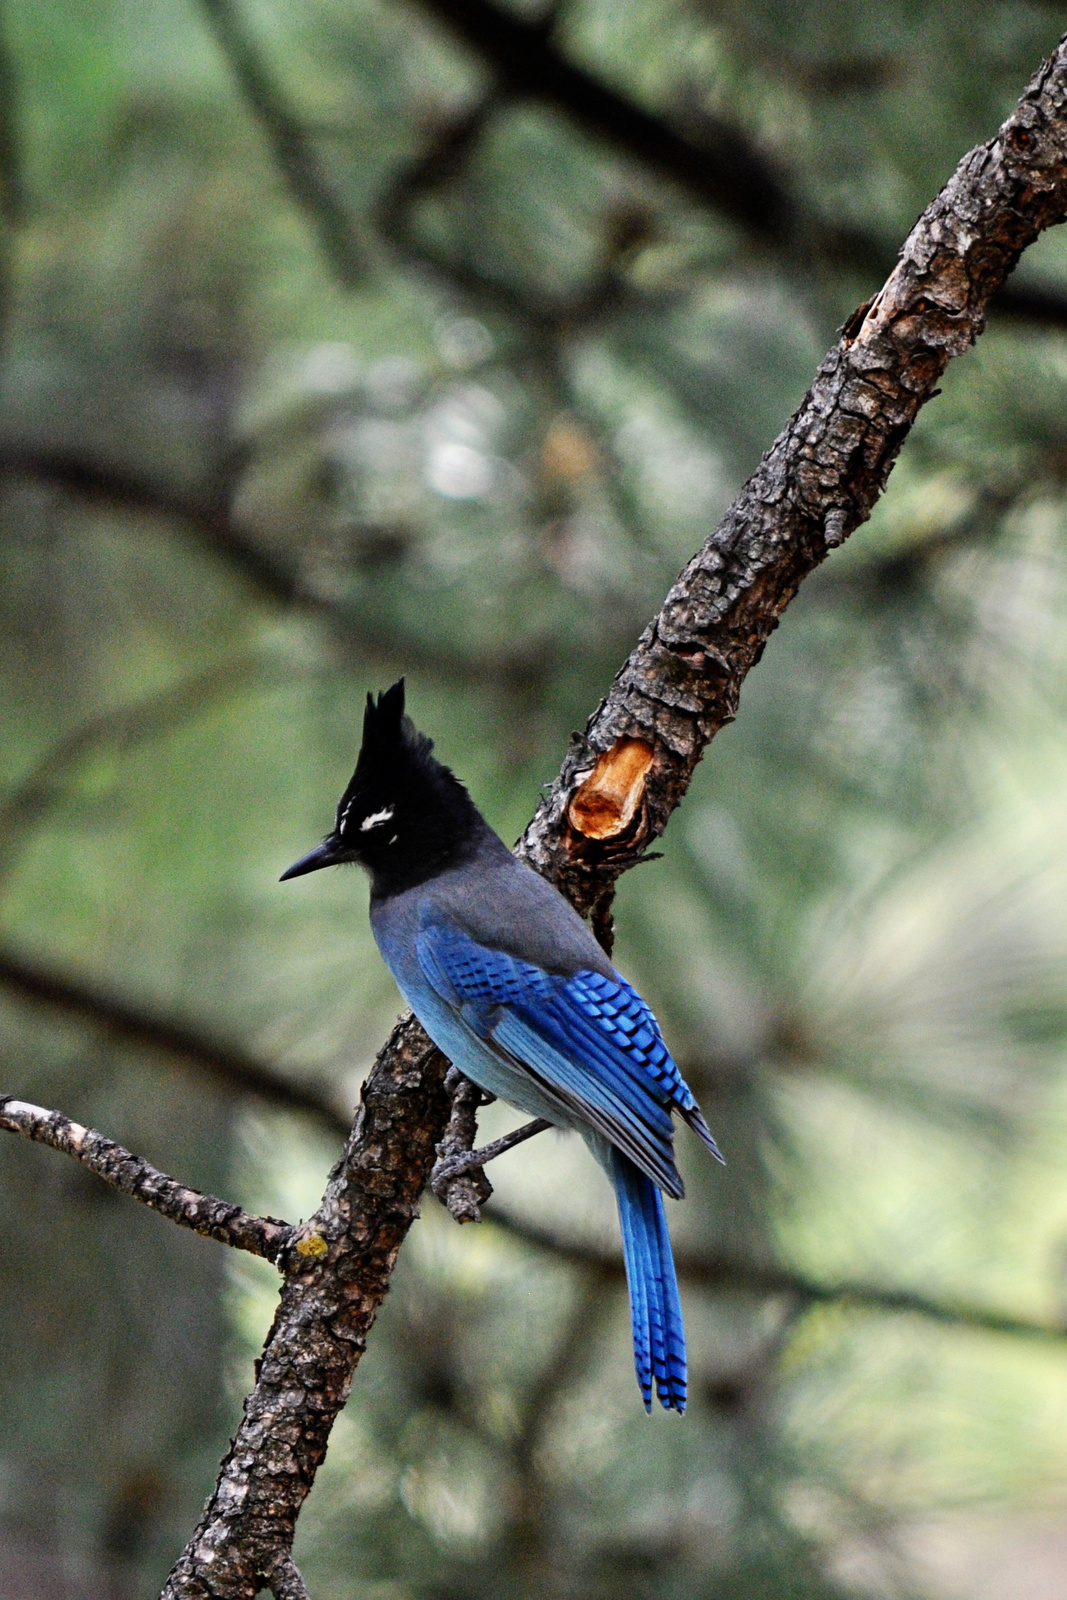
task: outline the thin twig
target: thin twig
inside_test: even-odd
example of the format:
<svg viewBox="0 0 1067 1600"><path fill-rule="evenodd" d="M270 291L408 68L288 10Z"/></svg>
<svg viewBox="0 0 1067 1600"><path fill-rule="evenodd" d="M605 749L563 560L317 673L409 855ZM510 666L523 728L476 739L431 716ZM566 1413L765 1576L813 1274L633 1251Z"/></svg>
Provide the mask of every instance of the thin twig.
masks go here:
<svg viewBox="0 0 1067 1600"><path fill-rule="evenodd" d="M197 1233L280 1264L294 1242L299 1252L298 1230L278 1219L260 1217L245 1212L239 1207L179 1183L92 1128L88 1129L58 1113L5 1095L0 1095L0 1129L21 1135L73 1157L110 1186L148 1206L170 1220Z"/></svg>

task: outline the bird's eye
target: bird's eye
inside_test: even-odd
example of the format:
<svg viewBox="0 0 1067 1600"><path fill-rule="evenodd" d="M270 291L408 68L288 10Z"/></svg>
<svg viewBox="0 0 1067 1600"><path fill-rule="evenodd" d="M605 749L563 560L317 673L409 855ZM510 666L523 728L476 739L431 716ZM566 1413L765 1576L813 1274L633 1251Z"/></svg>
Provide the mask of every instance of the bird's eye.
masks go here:
<svg viewBox="0 0 1067 1600"><path fill-rule="evenodd" d="M394 814L395 807L389 806L364 818L360 825L360 832L367 832L391 820Z"/></svg>

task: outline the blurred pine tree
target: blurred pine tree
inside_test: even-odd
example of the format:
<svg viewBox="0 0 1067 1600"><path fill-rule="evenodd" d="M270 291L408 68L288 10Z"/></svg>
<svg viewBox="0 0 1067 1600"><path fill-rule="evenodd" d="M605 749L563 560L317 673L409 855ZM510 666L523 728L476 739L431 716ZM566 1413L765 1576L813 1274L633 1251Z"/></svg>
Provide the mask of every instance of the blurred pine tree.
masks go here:
<svg viewBox="0 0 1067 1600"><path fill-rule="evenodd" d="M1053 7L996 0L915 5L490 0L251 0L118 8L9 0L0 25L0 707L0 973L6 1087L93 1122L187 1180L292 1218L312 1209L337 1141L197 1065L196 1037L236 1042L311 1100L345 1107L398 1005L366 932L358 883L342 874L300 898L275 892L276 872L327 819L353 759L361 694L406 669L414 711L504 834L514 836L643 622L801 396L817 359L965 148L995 128L1058 31ZM644 1419L632 1384L609 1195L579 1149L547 1137L500 1163L492 1222L460 1234L429 1199L300 1530L297 1554L317 1600L566 1596L1016 1595L1027 1563L970 1565L975 1521L1053 1502L1067 1484L1064 1265L1067 1009L1064 828L1067 244L1053 233L1031 251L984 338L922 418L871 524L806 585L668 834L662 863L623 882L617 958L649 995L729 1157L725 1177L682 1150L691 1197L675 1223L692 1337L695 1400L684 1426ZM109 1199L46 1152L0 1149L0 1595L150 1595L194 1519L272 1309L273 1275ZM88 991L79 1016L15 995L14 961ZM183 1052L150 1050L107 1007L109 997L195 1034Z"/></svg>

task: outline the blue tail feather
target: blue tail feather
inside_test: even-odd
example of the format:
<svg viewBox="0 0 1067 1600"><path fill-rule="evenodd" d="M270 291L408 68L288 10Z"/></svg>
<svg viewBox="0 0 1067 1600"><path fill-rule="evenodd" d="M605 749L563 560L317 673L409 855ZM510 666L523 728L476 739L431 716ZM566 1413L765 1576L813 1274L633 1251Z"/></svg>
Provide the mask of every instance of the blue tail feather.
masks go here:
<svg viewBox="0 0 1067 1600"><path fill-rule="evenodd" d="M664 1408L684 1412L686 1400L686 1358L684 1333L674 1265L661 1195L653 1183L620 1151L611 1151L612 1174L616 1190L630 1298L636 1372L647 1411L651 1409L653 1377L659 1399Z"/></svg>

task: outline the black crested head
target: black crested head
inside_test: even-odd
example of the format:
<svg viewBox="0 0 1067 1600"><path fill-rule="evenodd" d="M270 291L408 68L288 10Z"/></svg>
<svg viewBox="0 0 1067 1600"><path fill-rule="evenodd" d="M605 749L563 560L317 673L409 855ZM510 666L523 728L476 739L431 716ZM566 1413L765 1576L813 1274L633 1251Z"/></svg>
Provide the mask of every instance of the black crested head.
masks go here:
<svg viewBox="0 0 1067 1600"><path fill-rule="evenodd" d="M368 693L363 729L363 739L354 773L338 804L335 826L322 845L289 868L282 881L330 865L352 862L365 866L372 878L372 896L380 899L428 880L467 858L488 828L462 783L432 755L433 741L417 730L404 712L405 687L402 679L376 697Z"/></svg>

